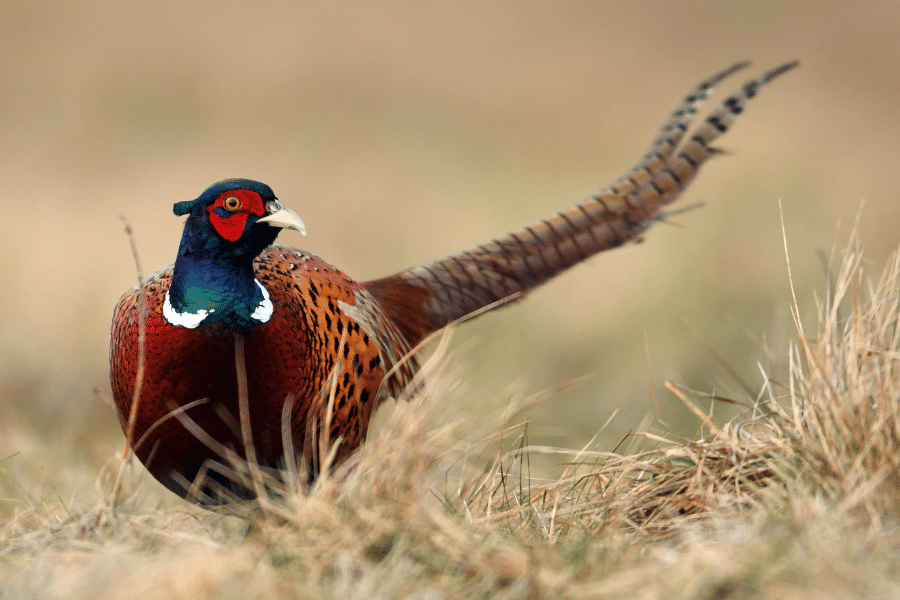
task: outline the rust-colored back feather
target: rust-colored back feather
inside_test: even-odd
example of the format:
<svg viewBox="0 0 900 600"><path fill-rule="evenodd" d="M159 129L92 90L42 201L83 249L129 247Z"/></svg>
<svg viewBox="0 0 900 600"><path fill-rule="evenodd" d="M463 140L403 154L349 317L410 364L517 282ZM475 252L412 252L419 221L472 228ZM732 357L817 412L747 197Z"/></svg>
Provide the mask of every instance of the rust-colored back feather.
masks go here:
<svg viewBox="0 0 900 600"><path fill-rule="evenodd" d="M608 187L576 204L518 229L449 255L416 266L388 277L362 284L378 301L412 346L432 332L473 312L514 295L527 292L568 268L599 252L636 240L653 224L666 218L665 208L678 198L706 160L717 151L710 145L730 127L762 86L798 64L793 62L775 68L750 81L729 97L698 126L689 138L684 139L690 122L719 82L749 63L739 63L707 79L688 94L663 125L646 153L634 167Z"/></svg>

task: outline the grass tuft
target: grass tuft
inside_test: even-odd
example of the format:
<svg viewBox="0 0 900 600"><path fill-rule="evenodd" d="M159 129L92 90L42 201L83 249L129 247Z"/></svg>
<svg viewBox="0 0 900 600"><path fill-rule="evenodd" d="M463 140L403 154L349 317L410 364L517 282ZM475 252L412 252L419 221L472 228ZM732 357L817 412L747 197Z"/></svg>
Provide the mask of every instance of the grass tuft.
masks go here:
<svg viewBox="0 0 900 600"><path fill-rule="evenodd" d="M789 366L784 375L764 377L757 397L734 420L717 425L697 407L707 396L667 381L666 388L699 416L702 436L685 444L645 432L632 435L649 449L628 453L529 446L527 423L510 422L520 403L495 420L502 424L475 436L445 416L453 384L441 376L439 357L426 363L427 379L412 402L399 402L385 427L346 463L331 467L325 459L320 478L312 488L269 481L278 493L215 513L181 503L174 508L155 504L139 465L114 461L97 477L97 506L77 506L23 492L0 530L0 597L111 598L140 593L144 598L395 598L399 597L514 598L886 598L900 595L900 256L895 253L878 279L867 278L861 247L851 247L817 305L818 323L812 337L801 326L801 307L793 305L798 337L788 350ZM563 473L547 481L530 472L530 459L538 453L557 456Z"/></svg>

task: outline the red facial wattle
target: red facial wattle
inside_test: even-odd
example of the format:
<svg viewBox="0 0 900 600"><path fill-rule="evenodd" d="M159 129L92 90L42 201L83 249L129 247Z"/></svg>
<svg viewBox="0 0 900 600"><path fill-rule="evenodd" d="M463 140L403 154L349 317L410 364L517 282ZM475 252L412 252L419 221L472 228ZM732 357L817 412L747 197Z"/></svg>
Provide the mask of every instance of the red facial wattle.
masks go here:
<svg viewBox="0 0 900 600"><path fill-rule="evenodd" d="M211 204L207 208L210 220L216 231L220 236L229 241L237 241L243 235L248 216L252 214L262 216L265 212L263 201L259 194L249 190L237 189L228 191L222 194Z"/></svg>

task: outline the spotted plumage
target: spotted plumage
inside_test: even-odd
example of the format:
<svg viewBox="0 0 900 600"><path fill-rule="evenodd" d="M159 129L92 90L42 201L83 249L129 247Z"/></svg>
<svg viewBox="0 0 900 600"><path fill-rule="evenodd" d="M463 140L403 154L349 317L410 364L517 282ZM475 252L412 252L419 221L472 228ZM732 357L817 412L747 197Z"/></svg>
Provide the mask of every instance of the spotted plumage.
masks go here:
<svg viewBox="0 0 900 600"><path fill-rule="evenodd" d="M254 400L251 424L256 454L273 467L280 466L282 409L287 398L293 396L291 423L295 447L300 451L307 446L307 423L312 415L320 424L330 420L331 438L343 437L337 451L340 458L362 444L386 371L410 349L402 336L385 317L377 315L367 323L350 318L359 296L367 306L375 305L370 296L358 283L317 257L285 247L270 246L253 261L255 279L269 290L274 310L270 321L245 332L248 387ZM236 418L238 412L233 337L226 325L206 329L171 326L162 313L172 276L171 266L149 276L144 286L147 304L146 333L146 371L135 429L135 453L164 485L183 494L205 460L223 461L198 438L187 430L176 417L157 425L148 438L140 440L156 421L181 403L208 398L212 401L190 408L186 414L222 445L241 448L241 435L233 420L220 417L223 409ZM112 334L115 346L111 356L112 387L125 428L138 364L139 307L137 289L123 296L116 308ZM408 361L389 385L395 394L408 379L415 362ZM325 414L331 394L334 398L330 419ZM379 344L390 344L392 352L381 352Z"/></svg>
<svg viewBox="0 0 900 600"><path fill-rule="evenodd" d="M579 203L505 235L378 280L359 283L314 255L273 244L281 228L304 229L298 216L280 204L268 186L252 180L232 178L213 185L196 199L174 204L174 213L188 216L176 261L150 276L141 287L126 292L113 312L110 355L112 388L121 423L137 456L155 477L174 492L205 502L221 502L229 497L224 488L240 496L253 495L229 473L229 451L245 458L243 426L250 431L256 462L267 470L284 468L286 444L316 473L314 445L326 439L334 448L339 462L363 443L373 410L386 398L397 395L412 381L418 366L409 351L431 333L478 310L526 292L595 253L637 239L649 226L666 217L665 208L680 195L704 161L716 151L710 144L726 131L764 84L796 65L792 62L762 74L728 98L685 139L689 124L717 83L746 64L736 65L702 82L678 106L638 164L609 187ZM243 348L249 398L249 427L241 423L235 357L238 337ZM144 370L138 395L140 296L146 300Z"/></svg>

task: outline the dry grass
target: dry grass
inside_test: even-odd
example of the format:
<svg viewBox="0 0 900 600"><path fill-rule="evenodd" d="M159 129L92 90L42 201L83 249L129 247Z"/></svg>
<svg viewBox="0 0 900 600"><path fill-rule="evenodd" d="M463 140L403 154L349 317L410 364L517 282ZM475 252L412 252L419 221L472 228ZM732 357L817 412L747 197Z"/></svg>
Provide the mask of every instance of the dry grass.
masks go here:
<svg viewBox="0 0 900 600"><path fill-rule="evenodd" d="M895 253L878 281L866 277L861 248L846 251L839 272L820 301L815 336L802 330L799 306L794 306L798 333L784 381L765 377L756 401L732 421L719 426L694 407L695 393L668 382L669 391L696 411L703 425L703 437L691 443L674 443L650 433L633 436L647 449L624 453L532 447L527 444L527 424L511 424L512 407L474 436L441 414L450 385L432 382L412 403L401 403L381 433L346 465L326 471L311 491L283 487L279 497L219 514L185 505L159 507L147 496L141 467L129 462L114 502L113 483L119 469L114 462L97 479L98 505L76 507L54 498L17 497L19 508L0 528L0 598L263 598L542 598L886 598L900 595L900 389L900 256ZM537 453L556 454L565 467L562 475L549 481L530 476L529 458ZM440 370L437 358L426 369Z"/></svg>

